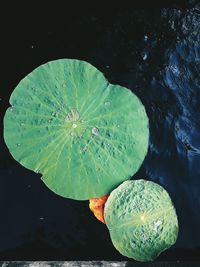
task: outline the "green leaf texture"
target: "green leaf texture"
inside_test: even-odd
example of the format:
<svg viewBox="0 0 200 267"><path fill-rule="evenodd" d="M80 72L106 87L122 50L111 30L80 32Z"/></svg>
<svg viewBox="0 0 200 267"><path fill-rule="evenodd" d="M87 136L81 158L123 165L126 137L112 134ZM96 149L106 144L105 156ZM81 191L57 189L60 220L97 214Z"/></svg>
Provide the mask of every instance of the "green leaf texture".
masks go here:
<svg viewBox="0 0 200 267"><path fill-rule="evenodd" d="M116 189L111 193L105 205L104 214L107 227L108 227L113 244L118 251L123 255L139 261L150 261L155 259L160 253L168 248L176 242L178 231L178 223L176 213L174 207L168 194L160 185L150 181L146 181L141 179L142 180L129 181L125 181Z"/></svg>
<svg viewBox="0 0 200 267"><path fill-rule="evenodd" d="M109 84L102 73L89 63L83 61L70 59L60 59L41 65L28 75L17 85L10 98L11 107L7 109L4 120L4 138L12 156L25 167L43 175L42 180L50 189L61 196L79 200L83 200L108 194L123 181L130 178L139 168L147 152L149 134L148 119L144 107L136 96L129 90L121 86Z"/></svg>

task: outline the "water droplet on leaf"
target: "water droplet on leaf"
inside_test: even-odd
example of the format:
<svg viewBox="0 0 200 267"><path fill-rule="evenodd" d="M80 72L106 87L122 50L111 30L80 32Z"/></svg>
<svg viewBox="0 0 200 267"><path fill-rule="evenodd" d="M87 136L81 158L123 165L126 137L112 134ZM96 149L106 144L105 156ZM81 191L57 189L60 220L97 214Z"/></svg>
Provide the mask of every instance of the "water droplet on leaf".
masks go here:
<svg viewBox="0 0 200 267"><path fill-rule="evenodd" d="M92 129L92 133L93 135L98 136L99 133L99 129L95 127L93 128Z"/></svg>
<svg viewBox="0 0 200 267"><path fill-rule="evenodd" d="M77 126L78 125L74 123L72 126L72 128L76 128Z"/></svg>
<svg viewBox="0 0 200 267"><path fill-rule="evenodd" d="M107 129L106 134L108 137L112 137L113 134L112 133L109 129L108 131Z"/></svg>
<svg viewBox="0 0 200 267"><path fill-rule="evenodd" d="M110 106L111 102L110 104L110 101L107 101L103 104L107 107Z"/></svg>

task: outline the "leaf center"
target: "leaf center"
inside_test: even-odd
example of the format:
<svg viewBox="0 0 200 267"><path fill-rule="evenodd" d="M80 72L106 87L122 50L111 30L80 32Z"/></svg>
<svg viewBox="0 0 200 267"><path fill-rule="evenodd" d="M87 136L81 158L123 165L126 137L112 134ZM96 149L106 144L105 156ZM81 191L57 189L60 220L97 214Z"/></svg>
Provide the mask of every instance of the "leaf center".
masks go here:
<svg viewBox="0 0 200 267"><path fill-rule="evenodd" d="M68 122L74 122L78 121L80 116L78 111L76 111L78 110L74 108L70 110L67 114L65 118L65 121ZM77 126L74 127L72 128L76 128L78 126L76 124L72 124Z"/></svg>

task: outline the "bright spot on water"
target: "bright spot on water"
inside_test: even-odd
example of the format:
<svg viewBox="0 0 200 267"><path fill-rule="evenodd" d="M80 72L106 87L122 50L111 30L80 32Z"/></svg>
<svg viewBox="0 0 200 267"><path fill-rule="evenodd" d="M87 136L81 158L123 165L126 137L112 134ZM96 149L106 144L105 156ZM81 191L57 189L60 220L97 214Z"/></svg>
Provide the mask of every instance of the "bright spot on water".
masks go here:
<svg viewBox="0 0 200 267"><path fill-rule="evenodd" d="M177 76L181 75L180 74L180 72L177 66L176 65L173 65L169 66L169 67L173 73L174 74Z"/></svg>
<svg viewBox="0 0 200 267"><path fill-rule="evenodd" d="M143 52L141 55L144 61L147 59L148 55L146 52Z"/></svg>

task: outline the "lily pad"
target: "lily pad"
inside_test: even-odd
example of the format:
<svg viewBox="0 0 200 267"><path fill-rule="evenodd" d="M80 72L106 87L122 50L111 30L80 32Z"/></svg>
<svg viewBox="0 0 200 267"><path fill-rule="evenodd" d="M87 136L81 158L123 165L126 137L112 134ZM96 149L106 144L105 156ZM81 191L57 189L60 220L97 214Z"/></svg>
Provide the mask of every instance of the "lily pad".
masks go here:
<svg viewBox="0 0 200 267"><path fill-rule="evenodd" d="M175 210L172 202L166 190L156 183L150 181L146 181L141 179L142 180L128 181L123 182L117 189L113 190L105 204L104 215L105 221L110 233L113 244L118 251L123 255L139 261L149 261L153 260L163 251L173 245L176 241L178 233L178 222Z"/></svg>
<svg viewBox="0 0 200 267"><path fill-rule="evenodd" d="M90 64L83 61L71 59L61 59L52 61L40 66L21 80L13 92L10 98L11 107L7 109L4 120L4 138L12 156L25 167L43 175L42 180L54 192L64 197L81 200L99 197L108 194L122 182L132 176L139 168L147 152L149 132L148 119L144 107L138 98L129 90L121 86L108 83L103 74Z"/></svg>

